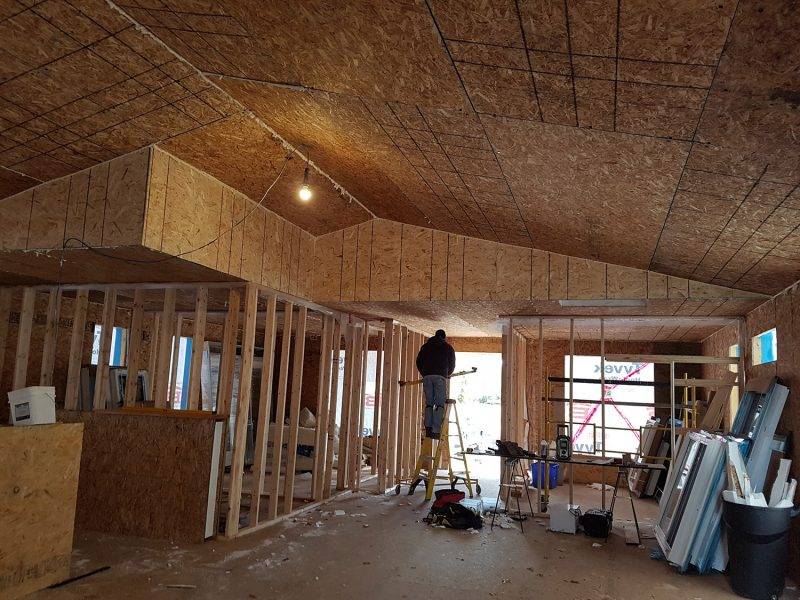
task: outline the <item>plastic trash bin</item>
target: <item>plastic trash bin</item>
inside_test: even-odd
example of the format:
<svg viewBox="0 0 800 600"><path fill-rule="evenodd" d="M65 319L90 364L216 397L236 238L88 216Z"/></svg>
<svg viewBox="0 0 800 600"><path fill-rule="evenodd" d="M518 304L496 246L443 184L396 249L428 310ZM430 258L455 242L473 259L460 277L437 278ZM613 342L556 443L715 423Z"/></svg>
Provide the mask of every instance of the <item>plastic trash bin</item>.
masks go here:
<svg viewBox="0 0 800 600"><path fill-rule="evenodd" d="M535 461L531 463L531 485L538 488L541 484L542 488L548 481L546 477L545 464L543 461ZM553 489L558 486L559 470L559 463L548 463L550 473L549 478L549 488Z"/></svg>
<svg viewBox="0 0 800 600"><path fill-rule="evenodd" d="M726 529L729 558L728 573L731 588L740 596L757 600L769 600L779 598L784 590L788 559L790 522L800 511L790 508L777 508L752 506L724 501L724 521Z"/></svg>

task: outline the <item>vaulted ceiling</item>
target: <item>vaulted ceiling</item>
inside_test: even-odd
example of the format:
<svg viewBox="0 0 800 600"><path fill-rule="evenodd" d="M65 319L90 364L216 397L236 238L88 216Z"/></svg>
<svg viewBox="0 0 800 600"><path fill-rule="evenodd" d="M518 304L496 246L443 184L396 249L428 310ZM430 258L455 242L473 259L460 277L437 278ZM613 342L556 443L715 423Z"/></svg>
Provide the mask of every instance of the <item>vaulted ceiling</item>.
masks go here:
<svg viewBox="0 0 800 600"><path fill-rule="evenodd" d="M259 2L255 0L117 0L116 9L102 0L1 0L0 11L0 197L155 142L258 200L278 173L287 151L273 133L302 151L330 178L314 173L315 201L304 206L293 196L305 166L295 158L264 204L316 235L378 217L763 292L775 292L800 278L800 6L786 0L666 0L456 0Z"/></svg>

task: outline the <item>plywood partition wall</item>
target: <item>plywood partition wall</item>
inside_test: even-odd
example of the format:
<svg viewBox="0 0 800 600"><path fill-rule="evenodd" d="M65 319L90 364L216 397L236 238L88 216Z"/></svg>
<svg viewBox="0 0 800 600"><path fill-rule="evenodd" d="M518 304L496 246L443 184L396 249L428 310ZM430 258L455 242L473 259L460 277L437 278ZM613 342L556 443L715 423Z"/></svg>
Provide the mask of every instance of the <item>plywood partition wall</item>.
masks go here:
<svg viewBox="0 0 800 600"><path fill-rule="evenodd" d="M648 271L444 232L382 219L375 220L318 237L315 246L313 297L317 301L514 300L613 299L705 300L710 299L761 298L765 296ZM352 256L365 257L364 260L351 260Z"/></svg>

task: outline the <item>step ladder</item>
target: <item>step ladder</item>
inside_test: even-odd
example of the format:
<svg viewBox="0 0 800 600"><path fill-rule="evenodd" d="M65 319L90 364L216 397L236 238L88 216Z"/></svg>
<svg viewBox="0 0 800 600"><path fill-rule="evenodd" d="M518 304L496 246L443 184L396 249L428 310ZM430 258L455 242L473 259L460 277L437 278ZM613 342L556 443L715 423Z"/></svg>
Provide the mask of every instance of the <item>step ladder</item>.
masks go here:
<svg viewBox="0 0 800 600"><path fill-rule="evenodd" d="M417 459L414 471L411 477L398 483L394 493L399 494L403 483L409 486L409 495L413 494L420 483L425 482L426 493L425 497L426 501L431 501L437 480L447 481L450 487L455 487L460 481L465 484L470 498L474 497L473 490L475 484L475 493L480 495L481 489L477 479L471 478L463 444L463 438L455 400L449 398L445 404L441 430L439 439L425 437L421 445L420 455ZM463 476L453 470L453 461L463 462ZM450 446L450 437L457 440L456 452L452 452ZM455 425L455 434L450 433L450 425ZM438 471L446 471L446 475L440 475Z"/></svg>

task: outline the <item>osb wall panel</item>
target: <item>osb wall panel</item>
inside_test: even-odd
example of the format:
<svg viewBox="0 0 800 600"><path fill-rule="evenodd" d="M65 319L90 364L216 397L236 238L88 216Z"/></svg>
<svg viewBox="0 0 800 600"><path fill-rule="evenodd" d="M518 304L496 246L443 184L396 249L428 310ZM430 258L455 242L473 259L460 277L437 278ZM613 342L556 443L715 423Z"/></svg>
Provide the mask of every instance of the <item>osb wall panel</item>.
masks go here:
<svg viewBox="0 0 800 600"><path fill-rule="evenodd" d="M376 218L371 222L317 237L314 264L313 299L322 301L517 300L606 299L668 299L673 300L739 298L759 298L759 295L646 271L476 238L457 235Z"/></svg>
<svg viewBox="0 0 800 600"><path fill-rule="evenodd" d="M186 259L224 273L306 298L312 286L314 246L315 238L309 233L270 211L208 174L158 148L153 148L147 209L143 239L147 247Z"/></svg>
<svg viewBox="0 0 800 600"><path fill-rule="evenodd" d="M71 557L83 429L82 425L68 424L55 424L32 427L0 427L0 488L3 492L0 506L0 597L14 599L67 579L70 574Z"/></svg>
<svg viewBox="0 0 800 600"><path fill-rule="evenodd" d="M746 346L745 350L746 378L750 379L764 376L779 377L790 390L789 397L779 423L778 433L791 434L800 427L800 407L797 402L800 385L800 287L795 285L752 311L746 316ZM752 366L751 337L774 327L777 331L777 361L756 366ZM703 354L713 356L728 356L730 347L739 343L738 334L735 327L727 327L706 339L702 346ZM800 524L794 523L790 534L791 562L790 574L796 578L800 575ZM800 447L795 443L790 457L792 461L791 476L798 479L800 460ZM726 367L709 365L704 369L704 376L720 377Z"/></svg>
<svg viewBox="0 0 800 600"><path fill-rule="evenodd" d="M44 183L5 199L0 204L0 249L7 250L60 249L70 237L81 241L69 240L68 247L79 247L82 241L86 245L109 247L140 244L144 222L144 212L150 149L145 148L65 177Z"/></svg>
<svg viewBox="0 0 800 600"><path fill-rule="evenodd" d="M189 542L201 542L204 538L206 509L213 437L213 418L194 418L183 416L177 411L169 415L136 415L113 412L77 412L59 411L60 421L82 422L85 428L75 525L77 531L96 531L113 534Z"/></svg>

